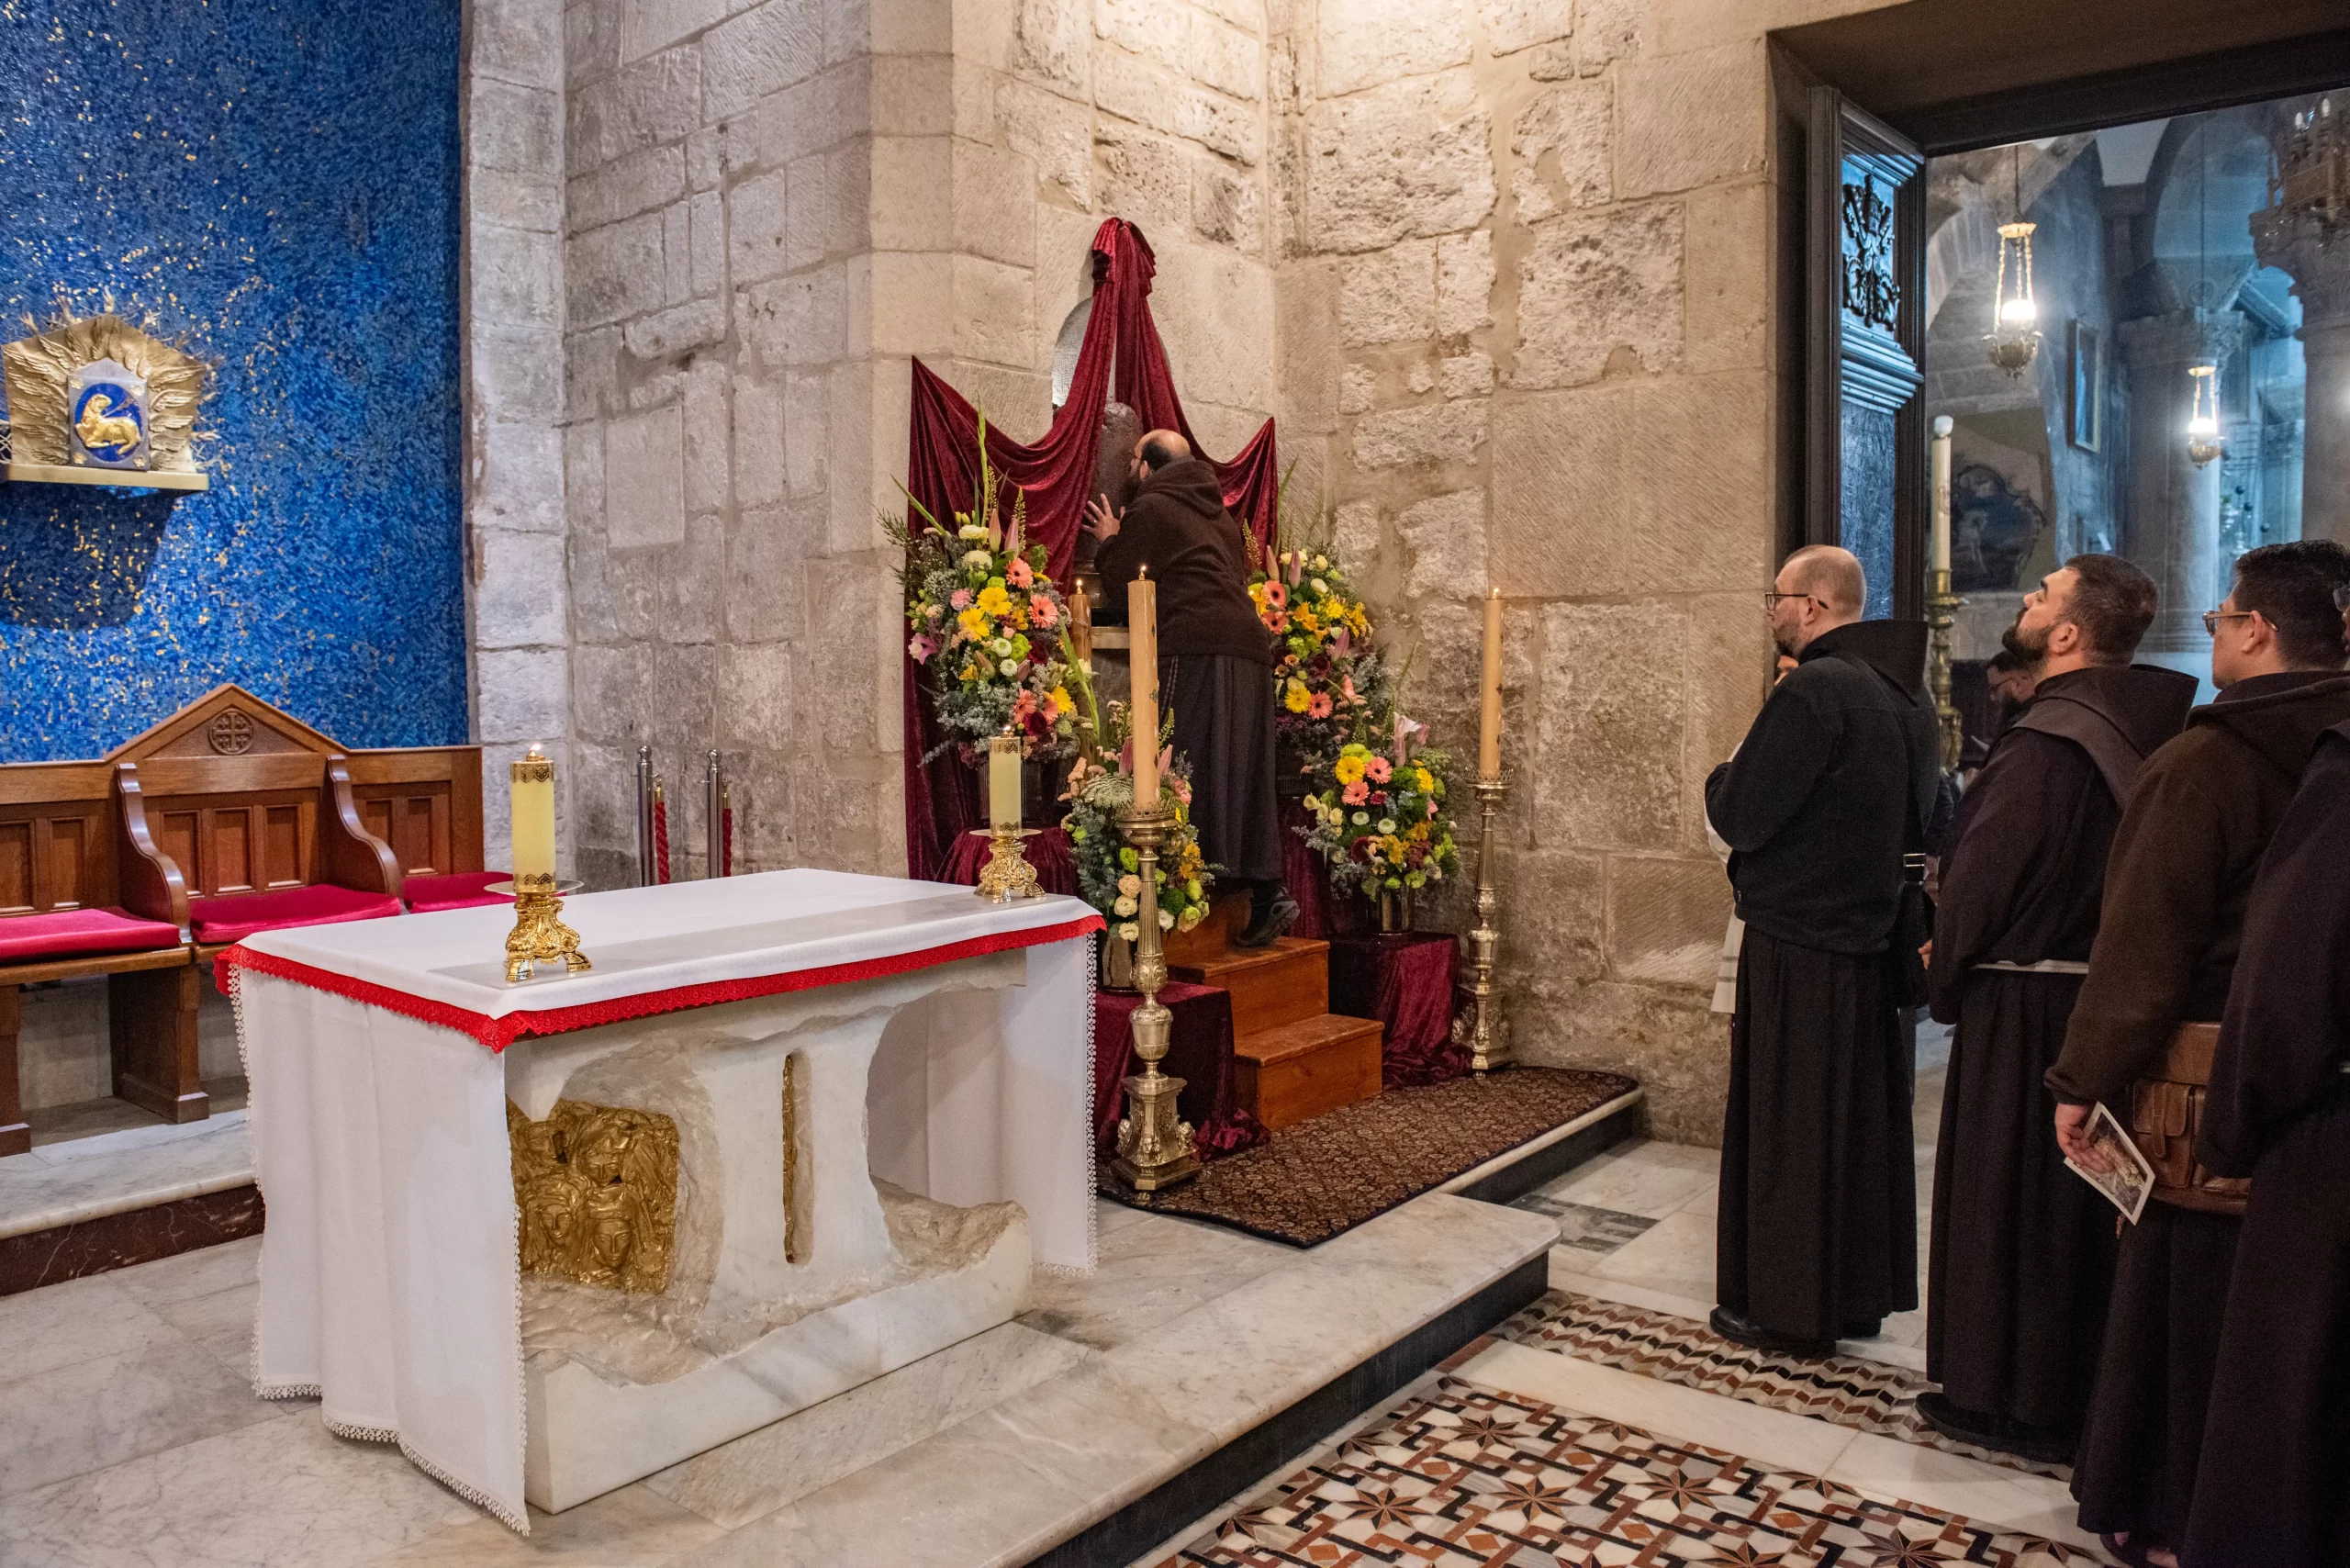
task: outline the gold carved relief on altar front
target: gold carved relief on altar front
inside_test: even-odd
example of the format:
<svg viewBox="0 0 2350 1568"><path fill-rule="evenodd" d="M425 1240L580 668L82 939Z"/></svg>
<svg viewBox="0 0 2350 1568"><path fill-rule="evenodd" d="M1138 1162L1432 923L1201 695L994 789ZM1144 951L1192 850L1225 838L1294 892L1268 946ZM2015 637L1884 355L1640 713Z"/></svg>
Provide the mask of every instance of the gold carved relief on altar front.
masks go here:
<svg viewBox="0 0 2350 1568"><path fill-rule="evenodd" d="M513 1175L520 1227L521 1270L635 1294L658 1294L666 1288L675 1242L680 1137L675 1119L658 1113L560 1099L545 1121L532 1121L509 1101L507 1105Z"/></svg>

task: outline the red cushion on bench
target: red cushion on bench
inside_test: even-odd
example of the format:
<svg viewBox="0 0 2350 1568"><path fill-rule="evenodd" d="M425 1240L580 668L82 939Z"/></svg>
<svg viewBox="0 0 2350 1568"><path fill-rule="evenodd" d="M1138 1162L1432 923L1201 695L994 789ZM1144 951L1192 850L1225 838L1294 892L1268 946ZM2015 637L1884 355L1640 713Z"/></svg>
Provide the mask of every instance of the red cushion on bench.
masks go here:
<svg viewBox="0 0 2350 1568"><path fill-rule="evenodd" d="M180 946L180 932L169 923L135 916L118 907L65 910L0 919L0 963L19 963Z"/></svg>
<svg viewBox="0 0 2350 1568"><path fill-rule="evenodd" d="M510 872L493 870L422 877L413 876L405 879L405 897L410 910L418 914L453 909L512 903L512 894L486 892L487 884L509 880Z"/></svg>
<svg viewBox="0 0 2350 1568"><path fill-rule="evenodd" d="M197 941L206 944L234 942L259 932L397 915L403 913L399 900L392 895L360 891L331 885L314 885L255 893L193 898L190 902L192 930Z"/></svg>

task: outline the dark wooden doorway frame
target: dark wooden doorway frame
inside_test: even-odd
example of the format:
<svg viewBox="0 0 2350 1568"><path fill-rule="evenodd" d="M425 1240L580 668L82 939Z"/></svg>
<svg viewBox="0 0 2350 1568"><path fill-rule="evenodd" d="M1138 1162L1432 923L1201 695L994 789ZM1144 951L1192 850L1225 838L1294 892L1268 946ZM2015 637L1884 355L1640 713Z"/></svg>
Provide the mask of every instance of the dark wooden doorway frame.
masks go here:
<svg viewBox="0 0 2350 1568"><path fill-rule="evenodd" d="M1866 85L1837 69L1840 52L1828 41L1868 28L1885 13L1863 13L1770 35L1774 83L1833 87L1930 158L2018 141L2188 114L2350 85L2350 27L2328 29L2042 82L2021 81L2000 89L1934 101L1907 102L1881 111L1870 103ZM1782 552L1813 541L1833 507L1813 501L1814 476L1822 473L1811 424L1810 364L1818 363L1812 275L1817 244L1805 230L1806 241L1781 260L1802 282L1781 296L1782 308L1803 300L1798 318L1783 325L1806 390L1794 400L1805 421L1783 445L1782 463L1792 467L1796 503L1783 520ZM1904 467L1897 500L1895 615L1913 619L1922 613L1925 501L1919 438L1910 434L1915 418L1904 421ZM1799 203L1808 184L1810 105L1782 104L1781 120L1803 126L1788 150L1806 158L1804 170L1785 170L1780 190ZM1924 246L1907 246L1899 259L1904 293L1923 305ZM1915 0L1905 11L1943 8L1930 0ZM1975 48L2001 47L1978 35Z"/></svg>

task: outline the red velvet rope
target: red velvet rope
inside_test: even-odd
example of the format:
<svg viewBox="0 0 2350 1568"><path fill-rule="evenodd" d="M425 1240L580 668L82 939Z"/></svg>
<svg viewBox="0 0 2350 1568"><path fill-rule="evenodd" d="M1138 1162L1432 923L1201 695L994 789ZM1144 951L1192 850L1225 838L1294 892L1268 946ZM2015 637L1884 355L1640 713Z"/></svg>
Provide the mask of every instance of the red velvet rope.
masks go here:
<svg viewBox="0 0 2350 1568"><path fill-rule="evenodd" d="M770 975L696 984L573 1006L491 1016L237 945L217 956L215 981L224 994L232 991L238 969L297 982L468 1036L497 1053L524 1036L544 1036L676 1011L896 975L959 959L1071 939L1105 928L1101 915L1090 913L1080 919L1038 929L993 935L902 954Z"/></svg>
<svg viewBox="0 0 2350 1568"><path fill-rule="evenodd" d="M667 884L670 880L670 862L666 801L656 796L653 807L653 824L655 853L654 880L655 884Z"/></svg>
<svg viewBox="0 0 2350 1568"><path fill-rule="evenodd" d="M730 807L722 812L722 837L721 868L717 875L731 877L733 873L733 812Z"/></svg>

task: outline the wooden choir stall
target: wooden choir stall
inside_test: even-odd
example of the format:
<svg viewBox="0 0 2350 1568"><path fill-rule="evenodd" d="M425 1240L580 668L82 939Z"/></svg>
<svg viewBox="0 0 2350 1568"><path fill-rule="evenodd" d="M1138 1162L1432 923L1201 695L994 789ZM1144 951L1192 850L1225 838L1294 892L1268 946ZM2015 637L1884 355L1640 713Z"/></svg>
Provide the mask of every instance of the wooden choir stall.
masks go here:
<svg viewBox="0 0 2350 1568"><path fill-rule="evenodd" d="M225 684L97 760L0 764L0 1156L26 1151L32 1144L21 1102L17 1051L23 986L68 979L107 977L112 1082L116 1095L173 1123L205 1118L208 1101L198 1077L196 1016L204 969L225 946L257 933L506 901L483 890L505 873L484 870L480 748L472 745L350 750L238 687Z"/></svg>

